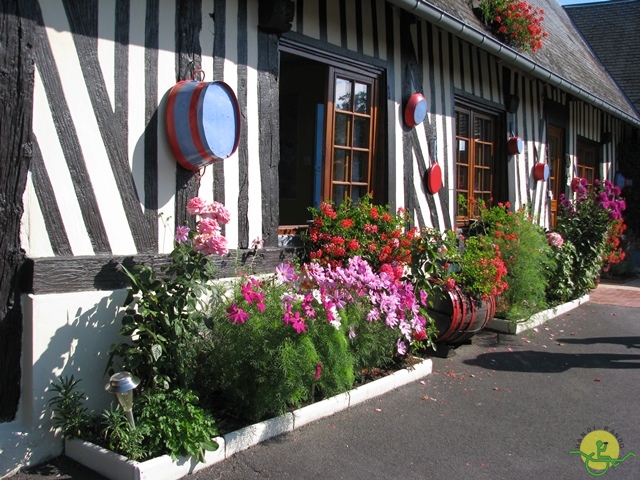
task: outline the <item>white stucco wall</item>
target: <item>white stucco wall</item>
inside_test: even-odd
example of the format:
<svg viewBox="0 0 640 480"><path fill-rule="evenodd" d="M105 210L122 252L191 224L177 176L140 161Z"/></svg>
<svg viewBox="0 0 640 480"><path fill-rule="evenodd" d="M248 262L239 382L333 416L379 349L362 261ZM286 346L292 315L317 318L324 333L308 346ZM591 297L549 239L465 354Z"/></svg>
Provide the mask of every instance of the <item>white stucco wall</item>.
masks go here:
<svg viewBox="0 0 640 480"><path fill-rule="evenodd" d="M108 381L108 376L104 374L110 347L123 339L118 334L121 316L119 312L126 296L126 290L117 290L43 295L25 295L22 300L23 312L22 390L18 412L13 422L0 424L0 478L23 466L34 465L61 454L63 446L61 436L51 432L50 411L47 404L53 395L47 391L53 379L62 376L73 376L81 381L78 386L87 396L86 407L98 413L116 398L104 391L104 386Z"/></svg>

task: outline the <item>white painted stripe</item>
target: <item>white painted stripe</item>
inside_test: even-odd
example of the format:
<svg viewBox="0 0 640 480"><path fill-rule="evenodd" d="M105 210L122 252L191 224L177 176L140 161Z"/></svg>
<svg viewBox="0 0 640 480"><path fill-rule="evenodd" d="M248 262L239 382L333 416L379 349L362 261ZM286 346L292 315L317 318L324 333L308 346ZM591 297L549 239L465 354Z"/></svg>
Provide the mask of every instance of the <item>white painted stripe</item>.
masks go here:
<svg viewBox="0 0 640 480"><path fill-rule="evenodd" d="M366 55L373 56L374 54L373 39L375 34L373 33L372 16L370 5L366 0L362 5L362 13L363 35L363 53Z"/></svg>
<svg viewBox="0 0 640 480"><path fill-rule="evenodd" d="M130 4L130 15L128 57L128 155L132 173L137 192L142 208L146 205L144 182L144 134L146 126L145 117L145 47L145 32L146 2L136 1Z"/></svg>
<svg viewBox="0 0 640 480"><path fill-rule="evenodd" d="M352 51L357 51L357 38L356 17L355 2L351 1L346 1L345 4L347 32L347 48ZM329 17L328 22L332 21Z"/></svg>
<svg viewBox="0 0 640 480"><path fill-rule="evenodd" d="M115 103L114 97L115 95L115 77L114 73L115 69L115 44L114 40L115 30L115 7L113 2L100 1L98 4L98 57L108 96L113 110Z"/></svg>
<svg viewBox="0 0 640 480"><path fill-rule="evenodd" d="M158 155L157 161L158 169L158 247L159 253L170 253L174 247L175 217L176 161L170 148L166 131L166 124L165 120L167 97L168 91L176 84L175 25L175 0L163 0L159 13L159 33L158 70L158 97L159 103L157 115Z"/></svg>
<svg viewBox="0 0 640 480"><path fill-rule="evenodd" d="M390 137L389 141L390 151L394 151L394 155L390 158L395 158L396 162L390 161L389 169L390 173L389 178L389 199L391 210L396 211L398 207L406 205L406 200L404 197L403 178L403 149L401 132L403 127L402 124L403 120L401 112L402 108L402 99L401 82L399 76L396 80L389 104L388 116L389 132ZM400 41L400 24L398 15L393 15L393 32L395 49L394 56L394 63L393 67L395 72L402 72Z"/></svg>
<svg viewBox="0 0 640 480"><path fill-rule="evenodd" d="M339 1L330 1L326 2L327 18L327 41L334 45L341 45L340 20L339 22L340 16ZM305 12L307 12L306 1L305 2Z"/></svg>
<svg viewBox="0 0 640 480"><path fill-rule="evenodd" d="M426 199L426 195L430 195L423 185L422 179L419 172L418 162L420 161L413 151L412 154L412 160L413 158L412 167L414 172L413 179L413 188L416 193L416 196L422 215L426 227L433 227L431 219L430 210ZM415 219L417 214L417 210L411 213Z"/></svg>
<svg viewBox="0 0 640 480"><path fill-rule="evenodd" d="M248 208L248 223L249 229L248 234L249 246L255 238L262 238L262 188L260 170L259 142L247 141L248 157L248 183L249 187ZM247 67L247 135L249 139L259 139L258 84L258 73L257 69L258 57L258 38L254 29L249 29L248 36ZM248 9L248 24L253 25L257 23L256 9Z"/></svg>
<svg viewBox="0 0 640 480"><path fill-rule="evenodd" d="M54 254L44 220L44 217L38 201L33 183L31 172L28 173L27 183L23 197L23 202L24 212L21 220L20 231L20 236L21 246L25 251L27 256L32 258L41 257L53 257Z"/></svg>
<svg viewBox="0 0 640 480"><path fill-rule="evenodd" d="M201 48L201 68L205 74L205 78L210 81L213 77L213 66L214 60L213 56L214 46L215 23L211 15L214 10L214 0L203 0L201 12L202 18L202 27L200 31L199 40Z"/></svg>
<svg viewBox="0 0 640 480"><path fill-rule="evenodd" d="M239 184L238 151L223 161L225 182L225 198L224 202L231 215L231 219L229 223L226 227L226 237L228 241L229 248L237 248L238 244L238 206ZM236 2L227 2L226 7L226 14L227 22L225 32L225 37L226 53L224 63L224 80L236 93L238 80L237 75L237 48L238 30L237 25L238 7Z"/></svg>
<svg viewBox="0 0 640 480"><path fill-rule="evenodd" d="M201 67L205 73L205 78L210 80L213 79L214 57L213 59L215 31L215 23L210 15L214 10L214 0L204 0L202 3L202 28L200 32L201 58ZM214 169L213 166L209 166L200 180L200 184L198 196L209 201L213 201L213 182L214 178L213 173ZM256 8L249 8L249 10L257 10L257 5Z"/></svg>
<svg viewBox="0 0 640 480"><path fill-rule="evenodd" d="M318 14L319 9L318 0L305 0L304 5L303 22L304 22L302 34L319 40L320 34L319 15ZM339 19L339 16L333 18L329 17L328 23L332 23ZM227 17L231 19L235 17ZM336 2L328 2L331 3L338 3Z"/></svg>
<svg viewBox="0 0 640 480"><path fill-rule="evenodd" d="M128 254L137 253L120 196L114 194L118 189L97 122L83 77L82 68L61 2L52 0L41 4L46 30L60 77L64 96L77 129L78 138L101 216L111 249L114 254Z"/></svg>
<svg viewBox="0 0 640 480"><path fill-rule="evenodd" d="M51 182L62 219L70 244L72 252L75 256L84 255L94 255L93 249L81 211L68 168L50 110L43 83L36 65L36 71L34 85L34 102L33 131L40 145L44 164ZM40 245L40 241L49 243L48 234L41 238L33 238L29 245L33 251L41 251L48 247Z"/></svg>

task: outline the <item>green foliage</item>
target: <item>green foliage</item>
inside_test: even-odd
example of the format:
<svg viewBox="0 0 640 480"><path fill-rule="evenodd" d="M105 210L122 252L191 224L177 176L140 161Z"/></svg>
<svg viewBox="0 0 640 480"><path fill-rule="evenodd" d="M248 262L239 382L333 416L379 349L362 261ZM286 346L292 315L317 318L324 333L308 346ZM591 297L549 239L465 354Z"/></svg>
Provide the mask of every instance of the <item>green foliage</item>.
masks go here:
<svg viewBox="0 0 640 480"><path fill-rule="evenodd" d="M210 375L214 375L216 385L239 416L252 420L260 419L268 415L283 414L289 406L298 406L310 396L316 368L321 359L309 335L300 335L289 326L284 324L282 318L284 311L280 298L286 293L286 288L271 281L265 289L265 310L259 311L255 306L245 307L251 318L244 323L234 323L227 315L227 311L222 305L213 312L214 324L211 339L216 357L212 359ZM243 299L238 283L233 298L239 302Z"/></svg>
<svg viewBox="0 0 640 480"><path fill-rule="evenodd" d="M192 391L180 389L176 389L169 392L161 390L145 392L134 405L138 418L138 423L145 428L143 446L154 457L168 452L174 460L180 456L192 456L203 463L205 451L215 451L219 445L212 439L218 434L213 416L198 405L199 399Z"/></svg>
<svg viewBox="0 0 640 480"><path fill-rule="evenodd" d="M122 266L123 271L131 281L131 289L125 303L127 307L122 322L121 334L129 340L112 347L108 367L110 375L114 370L114 365L119 364L119 369L129 371L143 380L143 388L155 388L186 387L192 379L193 351L190 346L201 330L205 319L202 313L208 301L217 301L220 293L212 281L216 276L209 258L183 243L177 245L171 254L169 265L162 270L162 278L158 278L155 271L148 266L136 265L130 270Z"/></svg>
<svg viewBox="0 0 640 480"><path fill-rule="evenodd" d="M508 286L503 279L507 272L501 254L499 246L491 235L479 234L466 238L451 231L442 233L433 229L423 229L420 235L413 244L412 255L412 269L411 278L417 288L430 292L435 288L452 288L457 284L471 295L483 298L494 295L499 295Z"/></svg>
<svg viewBox="0 0 640 480"><path fill-rule="evenodd" d="M316 366L313 387L326 398L347 391L352 388L355 379L354 370L354 358L350 351L344 325L338 329L329 323L321 320L317 320L309 323L309 335L320 360ZM389 345L394 344L392 339Z"/></svg>
<svg viewBox="0 0 640 480"><path fill-rule="evenodd" d="M560 247L554 247L550 250L553 263L545 269L548 283L547 294L547 300L549 304L554 305L568 302L575 298L574 294L576 287L573 280L578 276L574 271L577 254L575 247L569 240L565 240Z"/></svg>
<svg viewBox="0 0 640 480"><path fill-rule="evenodd" d="M52 382L48 391L56 393L56 396L50 399L48 403L52 410L53 414L53 423L54 427L60 429L65 438L82 438L89 428L90 421L90 417L83 403L86 398L83 391L77 391L77 386L80 381L75 379L73 375L70 377L60 377L57 382Z"/></svg>
<svg viewBox="0 0 640 480"><path fill-rule="evenodd" d="M552 268L551 248L548 244L544 230L534 222L527 209L522 208L514 212L509 211L505 206L499 206L480 208L480 216L475 230L491 236L500 249L507 270L506 281L508 287L499 298L496 316L513 320L527 318L546 307L547 276L545 272Z"/></svg>
<svg viewBox="0 0 640 480"><path fill-rule="evenodd" d="M397 339L397 333L391 329L383 322L370 322L366 320L366 307L361 304L351 304L345 310L345 326L356 335L348 340L355 368L356 378L361 381L363 373L374 368L385 368L397 361L395 354L395 343Z"/></svg>
<svg viewBox="0 0 640 480"><path fill-rule="evenodd" d="M123 455L132 460L141 460L153 457L152 453L143 446L144 437L149 435L149 429L147 425L138 425L137 428L132 428L127 419L125 414L120 405L114 407L112 403L109 408L104 410L101 415L100 421L101 425L100 433L100 437L108 449Z"/></svg>
<svg viewBox="0 0 640 480"><path fill-rule="evenodd" d="M557 222L555 230L561 235L564 240L572 243L576 251L572 271L573 292L572 297L577 298L586 294L595 287L602 268L613 254L608 243L611 235L616 230L623 231L622 214L626 207L625 202L619 198L620 190L608 181L602 183L596 180L593 185L588 185L587 179L573 178L571 187L574 195L572 199L561 196Z"/></svg>

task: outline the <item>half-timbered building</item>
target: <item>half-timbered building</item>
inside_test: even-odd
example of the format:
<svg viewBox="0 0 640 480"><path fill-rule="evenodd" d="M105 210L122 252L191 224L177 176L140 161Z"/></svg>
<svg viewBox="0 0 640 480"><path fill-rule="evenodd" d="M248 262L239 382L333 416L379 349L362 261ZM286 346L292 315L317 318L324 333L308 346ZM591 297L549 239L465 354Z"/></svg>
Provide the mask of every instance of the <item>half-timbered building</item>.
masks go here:
<svg viewBox="0 0 640 480"><path fill-rule="evenodd" d="M7 247L23 249L27 260L20 282L2 284L3 300L18 292L22 335L11 337L18 348L19 383L14 412L0 426L0 476L21 465L37 463L62 451L62 440L51 433L47 386L60 375L80 377L91 408L103 408L111 399L104 391L104 372L110 345L118 340L119 310L126 293L124 280L115 267L119 261L160 264L172 248L175 226L189 222L184 205L195 195L223 202L233 215L224 232L233 251L217 261L222 275L233 275L237 265L255 253L250 249L253 239L265 240L252 266L265 273L290 254L295 235L310 219L308 208L327 198L339 202L373 192L375 202L408 208L414 226L453 230L468 219L458 207L458 196L511 203L514 209L528 204L541 226L553 226L559 197L574 176L607 179L615 172L617 146L640 128L640 117L581 38L557 0L536 0L531 3L546 10L544 28L549 34L540 50L525 54L502 43L487 30L466 0L13 0L16 13L2 12L3 24L20 24L34 39L27 47L33 66L15 80L28 101L21 105L31 122L27 155L17 147L7 162L29 162L28 173L17 170L15 183L24 182L19 244ZM238 145L231 156L193 172L177 162L166 133L167 97L178 80L224 81L236 95L240 120ZM423 94L427 109L417 125L406 121L407 104L415 93ZM433 194L424 179L436 164L442 169L442 187ZM508 140L517 135L522 141L522 153L509 155ZM549 164L549 177L537 181L533 171L537 163Z"/></svg>

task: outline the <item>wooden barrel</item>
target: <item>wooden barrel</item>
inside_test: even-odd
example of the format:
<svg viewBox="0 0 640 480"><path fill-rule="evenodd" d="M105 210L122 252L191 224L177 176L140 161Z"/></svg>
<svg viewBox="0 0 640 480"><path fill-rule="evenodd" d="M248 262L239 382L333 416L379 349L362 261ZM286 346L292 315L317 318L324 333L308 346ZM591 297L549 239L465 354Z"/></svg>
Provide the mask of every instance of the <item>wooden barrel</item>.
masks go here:
<svg viewBox="0 0 640 480"><path fill-rule="evenodd" d="M169 143L176 159L180 165L189 170L198 170L215 161L227 158L237 150L240 133L240 114L237 99L231 88L225 82L203 82L191 80L179 82L169 91L166 112L166 127Z"/></svg>
<svg viewBox="0 0 640 480"><path fill-rule="evenodd" d="M484 329L494 315L496 307L495 298L491 296L487 301L468 296L457 284L454 288L440 293L435 293L430 296L432 303L428 309L428 313L434 320L438 336L434 342L453 344L460 343L470 338L478 332Z"/></svg>

